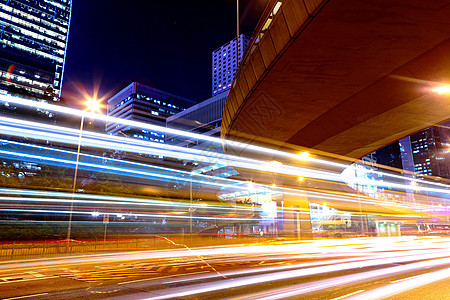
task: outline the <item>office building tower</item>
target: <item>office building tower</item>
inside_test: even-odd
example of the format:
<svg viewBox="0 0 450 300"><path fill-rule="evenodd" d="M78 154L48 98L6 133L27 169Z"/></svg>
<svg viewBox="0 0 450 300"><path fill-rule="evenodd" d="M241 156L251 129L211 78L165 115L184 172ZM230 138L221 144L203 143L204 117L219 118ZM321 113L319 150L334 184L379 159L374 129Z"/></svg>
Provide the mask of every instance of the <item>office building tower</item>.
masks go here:
<svg viewBox="0 0 450 300"><path fill-rule="evenodd" d="M213 96L222 92L230 89L237 69L237 65L242 59L250 38L243 34L240 34L239 39L235 38L214 51L212 54L212 94Z"/></svg>
<svg viewBox="0 0 450 300"><path fill-rule="evenodd" d="M400 151L401 155L402 167L405 172L405 176L408 177L413 177L414 169L414 163L412 154L410 137L409 136L399 140Z"/></svg>
<svg viewBox="0 0 450 300"><path fill-rule="evenodd" d="M412 161L413 163L415 173L432 176L436 176L450 179L450 121L439 126L432 127L412 135L409 137L411 148ZM411 161L411 158L404 156L405 163L407 160Z"/></svg>
<svg viewBox="0 0 450 300"><path fill-rule="evenodd" d="M121 91L110 98L107 102L107 112L108 116L158 125L164 127L166 126L166 120L169 116L173 115L194 104L195 102L157 89L137 82L133 82ZM122 135L127 137L138 138L160 143L165 143L165 133L149 131L141 128L134 128L127 125L116 123L106 123L106 132L111 135Z"/></svg>
<svg viewBox="0 0 450 300"><path fill-rule="evenodd" d="M188 108L174 115L167 118L167 127L211 136L220 136L220 129L223 111L228 93L226 92L214 96L206 100ZM171 143L181 143L185 139L176 135ZM189 138L188 144L194 146L198 143Z"/></svg>
<svg viewBox="0 0 450 300"><path fill-rule="evenodd" d="M71 0L0 0L0 93L20 96L33 99L58 101L61 91L71 11Z"/></svg>
<svg viewBox="0 0 450 300"><path fill-rule="evenodd" d="M223 111L228 93L227 90L172 116L168 117L166 122L168 128L176 129L199 134L206 136L220 137L221 124ZM168 136L166 140L167 143L181 147L186 147L209 152L219 153L223 153L222 145L217 143L191 138L186 138L182 136ZM211 159L211 161L198 164L196 163L192 173L205 174L220 177L228 177L238 175L238 172L231 167L226 166Z"/></svg>

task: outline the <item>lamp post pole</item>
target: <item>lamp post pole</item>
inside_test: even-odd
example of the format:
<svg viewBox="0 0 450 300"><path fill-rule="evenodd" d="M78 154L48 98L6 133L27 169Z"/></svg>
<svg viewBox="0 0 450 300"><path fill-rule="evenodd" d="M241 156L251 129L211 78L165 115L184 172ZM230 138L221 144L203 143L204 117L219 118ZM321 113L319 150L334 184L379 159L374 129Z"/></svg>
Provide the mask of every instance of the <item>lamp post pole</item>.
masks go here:
<svg viewBox="0 0 450 300"><path fill-rule="evenodd" d="M78 139L78 143L76 160L74 178L73 183L71 204L70 208L69 221L67 233L67 241L70 241L71 235L71 227L73 210L73 206L75 193L76 189L77 175L78 171L79 159L81 144L82 134L84 123L84 115L82 115L80 125L80 130Z"/></svg>
<svg viewBox="0 0 450 300"><path fill-rule="evenodd" d="M193 199L192 194L192 175L190 175L190 205L189 209L190 215L190 235L192 240L192 231L193 227L192 220L193 212L192 203Z"/></svg>
<svg viewBox="0 0 450 300"><path fill-rule="evenodd" d="M67 242L69 242L71 237L72 222L73 210L74 199L76 190L77 177L79 162L80 151L81 145L82 135L84 123L85 116L86 115L82 114L80 125L79 135L78 139L78 143L76 159L74 177L72 188L72 196L70 210L68 226L67 233ZM95 99L88 99L85 104L89 110L93 112L96 111L100 111L101 106L100 102ZM67 248L69 244L70 243L67 243Z"/></svg>

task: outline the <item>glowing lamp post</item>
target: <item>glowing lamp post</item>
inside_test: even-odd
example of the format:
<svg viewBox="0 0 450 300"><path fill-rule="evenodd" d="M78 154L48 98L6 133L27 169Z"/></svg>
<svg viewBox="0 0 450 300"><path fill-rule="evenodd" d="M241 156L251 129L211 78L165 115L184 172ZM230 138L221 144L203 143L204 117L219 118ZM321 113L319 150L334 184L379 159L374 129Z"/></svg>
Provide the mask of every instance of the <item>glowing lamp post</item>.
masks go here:
<svg viewBox="0 0 450 300"><path fill-rule="evenodd" d="M436 86L432 88L431 87L431 91L437 94L442 95L450 95L450 84L443 84L441 85Z"/></svg>
<svg viewBox="0 0 450 300"><path fill-rule="evenodd" d="M82 134L84 123L85 114L82 114L79 133L78 142L76 161L72 192L72 198L70 210L69 220L67 234L67 241L70 241L71 235L71 228L73 209L73 205L76 188L77 176L78 171L79 159L81 144ZM93 112L100 112L100 108L102 107L99 100L94 99L88 99L85 103L87 110Z"/></svg>

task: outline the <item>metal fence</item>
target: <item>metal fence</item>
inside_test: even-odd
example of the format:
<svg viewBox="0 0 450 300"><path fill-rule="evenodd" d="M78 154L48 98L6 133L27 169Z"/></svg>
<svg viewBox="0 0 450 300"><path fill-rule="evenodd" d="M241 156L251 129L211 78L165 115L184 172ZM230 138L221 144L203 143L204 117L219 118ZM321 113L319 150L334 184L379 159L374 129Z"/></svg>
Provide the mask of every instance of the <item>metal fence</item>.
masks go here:
<svg viewBox="0 0 450 300"><path fill-rule="evenodd" d="M74 240L68 241L64 240L58 241L35 241L33 242L19 241L4 243L0 243L0 261L8 260L33 258L84 253L130 251L158 249L184 248L194 246L214 245L258 242L263 239L256 237L238 237L240 238L225 236L211 236L213 235L203 236L196 235L190 236L177 235L171 236L166 235L164 236L154 236L150 238L120 239L121 238L111 239Z"/></svg>

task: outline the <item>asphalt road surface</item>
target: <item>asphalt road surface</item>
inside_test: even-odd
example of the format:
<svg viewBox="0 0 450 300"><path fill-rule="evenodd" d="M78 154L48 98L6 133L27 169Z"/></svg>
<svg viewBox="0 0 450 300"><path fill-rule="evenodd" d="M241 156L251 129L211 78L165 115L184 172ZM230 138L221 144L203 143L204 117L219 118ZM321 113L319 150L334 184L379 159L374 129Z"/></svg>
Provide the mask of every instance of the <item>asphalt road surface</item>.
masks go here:
<svg viewBox="0 0 450 300"><path fill-rule="evenodd" d="M112 253L5 262L0 263L0 298L9 300L16 299L211 299L334 299L450 299L450 239L402 237L398 238L369 238L307 241L303 242L274 242L269 244L243 245L119 253Z"/></svg>

